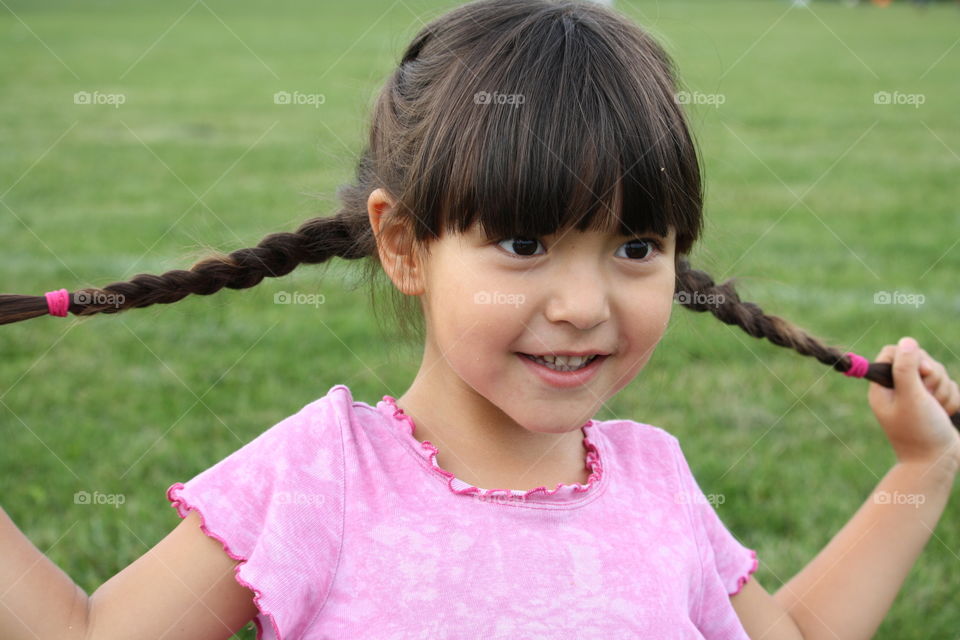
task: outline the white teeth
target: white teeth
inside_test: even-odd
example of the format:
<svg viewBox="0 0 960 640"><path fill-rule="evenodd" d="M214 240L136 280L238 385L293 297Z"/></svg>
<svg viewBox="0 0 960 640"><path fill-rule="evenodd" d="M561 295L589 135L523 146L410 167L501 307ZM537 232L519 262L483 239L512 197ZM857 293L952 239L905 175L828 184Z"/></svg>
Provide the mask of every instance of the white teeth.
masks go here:
<svg viewBox="0 0 960 640"><path fill-rule="evenodd" d="M560 371L573 371L581 368L594 359L597 355L589 356L556 356L548 355L546 356L530 356L533 360L550 368Z"/></svg>
<svg viewBox="0 0 960 640"><path fill-rule="evenodd" d="M564 365L564 366L576 368L590 358L587 356L559 356L554 358L554 364Z"/></svg>

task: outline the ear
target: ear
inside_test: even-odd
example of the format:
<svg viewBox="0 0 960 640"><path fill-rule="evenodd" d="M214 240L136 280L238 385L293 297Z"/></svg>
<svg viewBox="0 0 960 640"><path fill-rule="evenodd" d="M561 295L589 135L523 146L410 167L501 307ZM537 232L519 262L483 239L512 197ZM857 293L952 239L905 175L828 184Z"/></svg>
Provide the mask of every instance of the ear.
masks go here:
<svg viewBox="0 0 960 640"><path fill-rule="evenodd" d="M419 257L413 252L412 242L406 241L405 234L406 230L400 222L393 217L395 202L385 189L377 188L372 191L367 202L368 217L376 239L378 253L382 267L395 286L403 293L409 295L419 295L423 293L422 270Z"/></svg>

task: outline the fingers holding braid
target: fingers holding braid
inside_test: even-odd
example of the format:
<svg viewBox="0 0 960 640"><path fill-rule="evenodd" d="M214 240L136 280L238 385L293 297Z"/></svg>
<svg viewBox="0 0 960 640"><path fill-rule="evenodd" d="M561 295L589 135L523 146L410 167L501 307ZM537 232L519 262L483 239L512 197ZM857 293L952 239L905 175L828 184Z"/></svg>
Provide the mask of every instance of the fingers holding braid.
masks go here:
<svg viewBox="0 0 960 640"><path fill-rule="evenodd" d="M944 365L930 356L926 349L920 348L921 357L919 370L924 386L936 399L950 415L960 411L960 386L951 378ZM877 361L892 362L893 355L896 351L896 345L886 345L878 354Z"/></svg>
<svg viewBox="0 0 960 640"><path fill-rule="evenodd" d="M920 374L926 387L950 415L960 411L960 385L951 378L944 365L930 356L922 347L920 351L922 356L920 366Z"/></svg>

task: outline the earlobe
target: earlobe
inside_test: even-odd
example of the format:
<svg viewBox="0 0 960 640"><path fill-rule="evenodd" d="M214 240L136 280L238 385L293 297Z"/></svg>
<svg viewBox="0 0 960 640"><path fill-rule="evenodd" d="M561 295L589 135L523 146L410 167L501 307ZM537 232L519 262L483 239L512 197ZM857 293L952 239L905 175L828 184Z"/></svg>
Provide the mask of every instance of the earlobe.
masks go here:
<svg viewBox="0 0 960 640"><path fill-rule="evenodd" d="M373 190L368 198L367 207L371 227L375 236L381 265L388 276L399 290L408 295L417 295L422 294L416 257L410 253L409 244L405 242L402 225L389 219L396 203L384 189L378 188Z"/></svg>

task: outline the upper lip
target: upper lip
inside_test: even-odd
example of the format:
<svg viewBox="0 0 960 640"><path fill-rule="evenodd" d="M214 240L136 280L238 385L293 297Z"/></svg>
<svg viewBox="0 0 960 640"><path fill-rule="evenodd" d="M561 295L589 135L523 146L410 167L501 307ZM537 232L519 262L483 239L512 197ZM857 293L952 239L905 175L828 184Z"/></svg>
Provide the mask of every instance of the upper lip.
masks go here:
<svg viewBox="0 0 960 640"><path fill-rule="evenodd" d="M583 351L559 351L539 354L533 353L519 352L527 355L540 356L566 356L570 357L579 356L584 357L594 355L605 356L610 354L601 350L585 350Z"/></svg>

